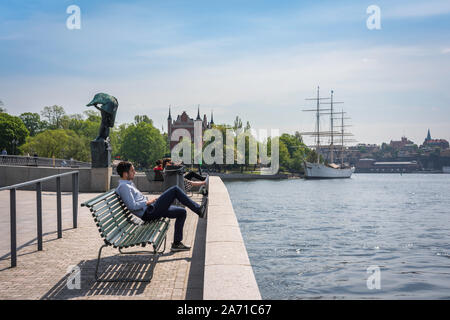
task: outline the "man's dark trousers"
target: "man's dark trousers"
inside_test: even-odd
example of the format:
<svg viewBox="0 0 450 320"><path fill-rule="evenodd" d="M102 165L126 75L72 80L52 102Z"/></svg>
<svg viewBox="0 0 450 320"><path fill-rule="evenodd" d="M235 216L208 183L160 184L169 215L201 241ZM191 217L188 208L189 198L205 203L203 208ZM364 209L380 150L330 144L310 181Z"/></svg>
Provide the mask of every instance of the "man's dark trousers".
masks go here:
<svg viewBox="0 0 450 320"><path fill-rule="evenodd" d="M192 180L192 178L196 178L197 180L202 181L206 180L206 177L204 177L196 173L196 172L191 171L184 175L184 177L185 179Z"/></svg>
<svg viewBox="0 0 450 320"><path fill-rule="evenodd" d="M186 210L181 207L171 205L176 199L186 206L198 215L200 211L200 205L189 198L184 191L177 186L173 186L165 191L156 201L156 202L148 206L142 218L144 221L148 221L160 218L161 217L175 218L174 242L181 242L183 235L183 229L186 217Z"/></svg>

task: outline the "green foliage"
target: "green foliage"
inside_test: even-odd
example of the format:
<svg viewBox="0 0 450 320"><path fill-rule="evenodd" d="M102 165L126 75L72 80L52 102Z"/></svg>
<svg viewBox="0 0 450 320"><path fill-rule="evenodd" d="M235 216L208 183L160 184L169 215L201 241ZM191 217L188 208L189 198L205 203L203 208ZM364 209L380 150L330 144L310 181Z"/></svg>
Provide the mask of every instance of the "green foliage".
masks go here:
<svg viewBox="0 0 450 320"><path fill-rule="evenodd" d="M143 122L150 124L154 125L153 124L153 121L146 115L136 115L134 118L136 124L140 124L138 123Z"/></svg>
<svg viewBox="0 0 450 320"><path fill-rule="evenodd" d="M27 113L23 113L18 117L22 120L29 132L30 136L34 136L45 128L45 123L42 122L38 113L25 112Z"/></svg>
<svg viewBox="0 0 450 320"><path fill-rule="evenodd" d="M67 129L56 129L52 130L47 130L38 134L33 137L28 137L27 141L21 148L21 152L26 153L33 154L37 153L41 157L50 157L63 158L67 159L72 158L81 161L90 161L90 149L86 147L86 138L78 136L74 131Z"/></svg>
<svg viewBox="0 0 450 320"><path fill-rule="evenodd" d="M235 119L233 128L235 132L239 130L238 129L242 128L242 120L238 117L240 116L236 116L236 119Z"/></svg>
<svg viewBox="0 0 450 320"><path fill-rule="evenodd" d="M130 125L123 129L119 138L120 140L120 154L122 158L127 159L133 162L138 166L144 167L148 167L153 165L157 159L161 159L165 153L165 147L166 143L163 138L159 130L155 128L152 124L144 121Z"/></svg>
<svg viewBox="0 0 450 320"><path fill-rule="evenodd" d="M124 137L127 126L127 124L122 124L117 127L112 128L110 132L110 140L112 151L112 157L115 158L118 156L120 157L121 155L121 147L123 143L123 137Z"/></svg>
<svg viewBox="0 0 450 320"><path fill-rule="evenodd" d="M306 156L306 161L309 162L317 162L317 152L315 150L309 149ZM324 159L322 155L320 155L319 160L320 163L324 163Z"/></svg>
<svg viewBox="0 0 450 320"><path fill-rule="evenodd" d="M301 135L297 131L294 135L286 134L282 134L279 139L280 149L280 169L289 171L298 172L303 171L303 163L307 156L309 150L303 143Z"/></svg>
<svg viewBox="0 0 450 320"><path fill-rule="evenodd" d="M66 114L64 109L62 106L54 105L52 106L46 106L41 113L42 117L48 119L46 120L49 129L57 129L62 128L62 121L61 121Z"/></svg>
<svg viewBox="0 0 450 320"><path fill-rule="evenodd" d="M29 132L22 120L18 117L10 115L6 113L0 113L0 148L2 151L4 147L7 150L8 154L18 154L17 146L22 145L25 141L26 137L28 136ZM13 144L13 140L17 142L16 144Z"/></svg>

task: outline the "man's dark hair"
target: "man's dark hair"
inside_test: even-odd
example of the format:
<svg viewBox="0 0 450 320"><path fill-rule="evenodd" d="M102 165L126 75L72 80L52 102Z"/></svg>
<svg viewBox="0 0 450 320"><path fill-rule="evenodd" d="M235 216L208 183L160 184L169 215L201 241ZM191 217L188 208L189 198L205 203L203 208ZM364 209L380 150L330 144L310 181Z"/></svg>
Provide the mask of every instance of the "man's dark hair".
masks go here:
<svg viewBox="0 0 450 320"><path fill-rule="evenodd" d="M160 160L156 160L156 165L161 165L162 163L162 161Z"/></svg>
<svg viewBox="0 0 450 320"><path fill-rule="evenodd" d="M124 172L129 172L131 168L132 164L132 163L127 161L123 161L119 163L116 170L120 177L122 177Z"/></svg>

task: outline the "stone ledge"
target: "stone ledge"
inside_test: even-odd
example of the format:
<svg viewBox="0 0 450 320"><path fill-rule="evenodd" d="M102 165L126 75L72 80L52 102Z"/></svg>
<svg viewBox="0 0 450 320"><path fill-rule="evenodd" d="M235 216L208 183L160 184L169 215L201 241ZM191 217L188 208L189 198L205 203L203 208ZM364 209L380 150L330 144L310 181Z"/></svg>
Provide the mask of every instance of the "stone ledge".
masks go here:
<svg viewBox="0 0 450 320"><path fill-rule="evenodd" d="M204 281L203 298L206 300L260 300L261 296L238 224L227 189L220 178L211 176L209 184L209 204L207 222Z"/></svg>

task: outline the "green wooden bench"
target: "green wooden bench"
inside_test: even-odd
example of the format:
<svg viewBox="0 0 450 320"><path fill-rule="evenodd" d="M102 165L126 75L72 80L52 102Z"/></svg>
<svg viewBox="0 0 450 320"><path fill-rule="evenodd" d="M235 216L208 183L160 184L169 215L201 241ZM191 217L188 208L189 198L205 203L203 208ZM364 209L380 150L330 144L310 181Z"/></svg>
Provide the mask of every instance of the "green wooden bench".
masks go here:
<svg viewBox="0 0 450 320"><path fill-rule="evenodd" d="M122 249L140 245L144 248L147 244L151 244L153 248L153 254L160 254L164 252L166 245L166 234L168 230L170 218L162 218L147 222L143 222L131 213L115 190L111 190L81 204L81 205L89 208L94 218L101 236L105 243L99 249L95 273L95 277L96 281L105 282L148 282L152 279L141 280L143 279L134 279L124 278L109 280L100 279L98 276L98 271L102 249L108 246L112 246L119 249L120 254L135 254L149 251L129 252L123 252ZM159 249L164 241L164 249L159 252Z"/></svg>

